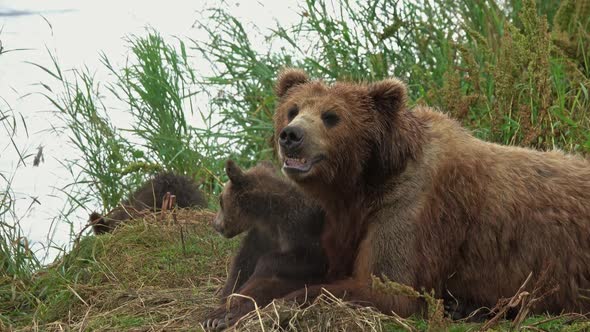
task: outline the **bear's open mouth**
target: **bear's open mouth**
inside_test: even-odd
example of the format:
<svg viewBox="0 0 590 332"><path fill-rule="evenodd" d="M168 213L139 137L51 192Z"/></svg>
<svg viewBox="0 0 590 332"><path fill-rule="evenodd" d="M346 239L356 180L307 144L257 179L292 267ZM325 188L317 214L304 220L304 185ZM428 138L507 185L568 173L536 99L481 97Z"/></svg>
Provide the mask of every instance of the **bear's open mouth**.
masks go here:
<svg viewBox="0 0 590 332"><path fill-rule="evenodd" d="M283 169L287 171L292 171L302 173L309 172L313 166L315 164L324 158L321 156L309 159L310 158L294 158L285 156L283 165Z"/></svg>

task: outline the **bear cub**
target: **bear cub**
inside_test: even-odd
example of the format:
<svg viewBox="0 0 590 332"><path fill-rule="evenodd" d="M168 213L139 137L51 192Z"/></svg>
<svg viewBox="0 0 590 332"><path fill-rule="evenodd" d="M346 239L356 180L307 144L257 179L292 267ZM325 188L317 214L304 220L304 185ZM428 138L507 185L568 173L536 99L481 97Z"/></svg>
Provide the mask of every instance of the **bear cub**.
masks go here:
<svg viewBox="0 0 590 332"><path fill-rule="evenodd" d="M176 197L176 205L181 208L203 208L207 207L207 201L203 193L199 190L197 185L194 180L186 176L176 174L169 172L163 172L156 175L151 179L147 181L118 206L105 216L95 212L90 215L89 222L92 226L93 232L97 235L111 232L121 223L132 218L134 213L139 211L146 210L155 212L161 209L164 196L169 192Z"/></svg>
<svg viewBox="0 0 590 332"><path fill-rule="evenodd" d="M222 299L234 292L238 292L248 279L261 278L279 278L300 281L302 285L316 284L322 281L327 271L327 259L322 249L320 239L324 222L324 212L320 207L309 200L292 184L285 178L279 175L270 162L262 162L244 173L233 161L226 161L226 172L230 180L225 186L220 198L220 210L212 223L215 230L229 239L244 232L248 232L243 240L240 248L232 263L228 279L220 295Z"/></svg>

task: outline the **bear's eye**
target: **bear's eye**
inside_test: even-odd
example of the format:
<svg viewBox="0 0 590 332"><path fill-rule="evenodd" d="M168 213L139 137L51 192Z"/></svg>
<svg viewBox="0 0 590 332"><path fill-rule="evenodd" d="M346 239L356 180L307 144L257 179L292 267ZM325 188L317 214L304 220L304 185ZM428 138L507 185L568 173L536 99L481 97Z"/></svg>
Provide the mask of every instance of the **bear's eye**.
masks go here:
<svg viewBox="0 0 590 332"><path fill-rule="evenodd" d="M219 199L219 204L221 209L223 209L223 199L221 196Z"/></svg>
<svg viewBox="0 0 590 332"><path fill-rule="evenodd" d="M336 113L329 111L322 113L321 118L324 124L327 128L331 128L337 125L340 119Z"/></svg>
<svg viewBox="0 0 590 332"><path fill-rule="evenodd" d="M289 122L293 120L293 118L294 118L298 115L299 111L298 107L295 105L290 108L287 115L288 117Z"/></svg>

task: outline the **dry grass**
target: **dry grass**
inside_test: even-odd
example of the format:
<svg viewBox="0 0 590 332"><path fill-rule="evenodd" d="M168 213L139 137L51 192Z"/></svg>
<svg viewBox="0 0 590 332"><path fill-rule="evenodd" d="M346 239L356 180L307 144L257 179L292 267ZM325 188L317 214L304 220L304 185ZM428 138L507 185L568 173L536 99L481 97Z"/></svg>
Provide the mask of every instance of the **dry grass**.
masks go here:
<svg viewBox="0 0 590 332"><path fill-rule="evenodd" d="M227 274L227 265L240 240L227 240L214 233L207 224L213 216L213 212L184 209L155 214L150 213L119 228L113 234L83 237L72 251L50 267L39 272L34 276L33 284L40 285L38 293L39 307L30 312L31 320L25 323L0 326L0 330L34 331L201 331L200 323L207 313L218 305L216 293L223 283ZM444 316L441 301L390 281L375 279L373 286L383 291L424 298L429 306L427 319L406 319L393 315L384 315L371 308L352 305L325 293L311 305L303 308L279 300L246 316L229 330L244 331L468 331L491 330L584 331L590 328L590 323L580 316L570 315L558 317L532 317L519 319L518 323L503 321L503 307L496 308L499 314L491 321L481 324L454 322ZM507 307L513 303L513 299L526 297L520 292L503 304ZM530 299L537 298L532 293Z"/></svg>
<svg viewBox="0 0 590 332"><path fill-rule="evenodd" d="M243 318L233 329L237 331L351 331L385 331L384 323L397 321L394 317L384 315L368 307L357 307L348 304L330 294L322 294L311 306L300 308L282 301L275 301L266 307L251 313Z"/></svg>
<svg viewBox="0 0 590 332"><path fill-rule="evenodd" d="M210 296L199 296L192 287L174 288L143 287L139 288L123 289L118 287L114 289L113 285L92 288L95 295L88 298L82 309L77 314L43 325L36 325L21 329L25 331L57 331L72 330L76 331L97 330L130 330L153 331L189 330L198 326L198 319L210 308L214 307L214 298Z"/></svg>

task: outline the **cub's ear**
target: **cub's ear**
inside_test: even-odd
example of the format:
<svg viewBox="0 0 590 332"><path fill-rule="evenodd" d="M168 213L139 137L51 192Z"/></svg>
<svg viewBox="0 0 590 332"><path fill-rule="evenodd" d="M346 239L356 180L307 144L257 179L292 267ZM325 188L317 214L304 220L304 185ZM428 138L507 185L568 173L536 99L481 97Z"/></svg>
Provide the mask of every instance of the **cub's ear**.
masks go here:
<svg viewBox="0 0 590 332"><path fill-rule="evenodd" d="M290 89L298 85L303 84L309 81L308 75L302 70L293 68L285 68L279 73L277 81L275 88L276 93L279 98L283 97Z"/></svg>
<svg viewBox="0 0 590 332"><path fill-rule="evenodd" d="M246 179L246 177L244 173L241 169L235 162L231 160L227 160L226 163L226 173L233 184L235 184L239 185L245 183Z"/></svg>
<svg viewBox="0 0 590 332"><path fill-rule="evenodd" d="M94 234L97 235L103 234L112 231L112 230L106 223L103 216L100 214L96 212L92 212L89 217L88 225L91 225Z"/></svg>
<svg viewBox="0 0 590 332"><path fill-rule="evenodd" d="M368 93L373 101L376 108L379 112L390 114L395 113L406 106L407 92L406 85L401 81L395 78L392 78L373 83L368 86Z"/></svg>
<svg viewBox="0 0 590 332"><path fill-rule="evenodd" d="M102 215L96 212L92 212L89 217L89 222L87 223L93 225L101 222L103 217Z"/></svg>

